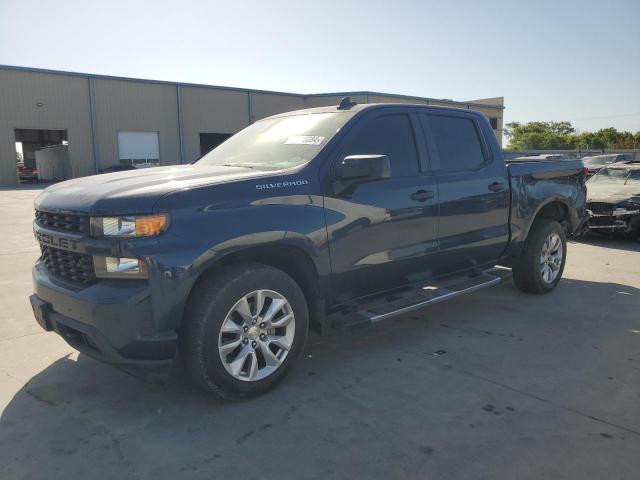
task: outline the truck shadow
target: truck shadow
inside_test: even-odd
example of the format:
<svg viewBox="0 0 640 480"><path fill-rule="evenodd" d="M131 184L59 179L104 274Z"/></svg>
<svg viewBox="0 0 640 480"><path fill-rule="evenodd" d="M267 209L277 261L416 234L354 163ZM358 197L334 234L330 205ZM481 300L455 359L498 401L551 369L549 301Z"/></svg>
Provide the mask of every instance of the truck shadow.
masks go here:
<svg viewBox="0 0 640 480"><path fill-rule="evenodd" d="M561 355L560 350L546 350L543 345L564 335L570 344L575 331L597 332L604 337L590 339L583 350L576 349L576 359L588 364L598 340L605 344L610 333L600 327L604 315L615 329L632 323L640 306L640 289L627 285L564 279L557 290L546 296L523 295L509 282L388 322L322 337L312 335L299 365L279 387L263 396L240 403L230 403L207 397L194 388L184 374L175 375L169 386L161 387L135 378L86 357L63 356L32 378L14 395L0 416L0 478L67 478L69 472L94 478L113 478L124 471L126 478L139 477L174 478L185 471L212 472L235 476L248 448L266 444L277 445L289 436L283 451L312 451L317 446L315 438L341 437L340 428L367 429L361 424L363 404L368 411L378 412L378 422L395 422L382 413L397 407L399 391L403 408L415 413L437 407L438 416L429 420L437 423L464 413L468 406L457 368L474 369L476 359L488 355L506 355L515 370L528 362L531 376L532 351L548 351L550 356ZM281 467L276 457L261 464L266 479ZM412 420L405 428L415 428L418 435L421 422ZM482 375L500 377L502 371L497 368ZM617 314L611 315L611 305L616 304ZM433 384L450 385L442 391ZM551 374L546 369L540 376Z"/></svg>

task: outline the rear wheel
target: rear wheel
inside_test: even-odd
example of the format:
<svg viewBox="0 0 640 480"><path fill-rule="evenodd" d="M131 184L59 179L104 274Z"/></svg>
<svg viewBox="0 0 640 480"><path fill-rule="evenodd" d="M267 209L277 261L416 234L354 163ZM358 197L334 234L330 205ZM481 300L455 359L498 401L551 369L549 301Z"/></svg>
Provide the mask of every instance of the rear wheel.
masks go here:
<svg viewBox="0 0 640 480"><path fill-rule="evenodd" d="M563 228L557 221L546 219L540 219L535 222L530 231L524 247L513 267L513 274L515 283L522 291L539 294L547 293L555 288L561 279L566 259L566 235Z"/></svg>
<svg viewBox="0 0 640 480"><path fill-rule="evenodd" d="M211 274L203 279L196 287L190 298L180 335L181 352L187 369L197 384L207 391L228 399L240 399L261 393L273 387L287 374L295 360L303 350L308 330L308 311L304 295L295 281L284 272L268 266L253 264L244 264Z"/></svg>

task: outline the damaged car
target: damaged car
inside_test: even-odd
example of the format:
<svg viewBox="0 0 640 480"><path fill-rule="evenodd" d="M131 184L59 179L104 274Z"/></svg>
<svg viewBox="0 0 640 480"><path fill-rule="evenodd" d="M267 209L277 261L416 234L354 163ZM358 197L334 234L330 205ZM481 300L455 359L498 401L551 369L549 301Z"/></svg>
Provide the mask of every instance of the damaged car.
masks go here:
<svg viewBox="0 0 640 480"><path fill-rule="evenodd" d="M589 229L593 231L625 235L638 239L640 235L640 163L618 163L605 167L588 180L587 185L588 189L587 208L590 212Z"/></svg>
<svg viewBox="0 0 640 480"><path fill-rule="evenodd" d="M588 171L588 177L593 175L603 168L609 165L619 163L626 162L626 163L634 161L634 154L624 153L622 154L613 154L599 155L588 157L582 159L583 164Z"/></svg>

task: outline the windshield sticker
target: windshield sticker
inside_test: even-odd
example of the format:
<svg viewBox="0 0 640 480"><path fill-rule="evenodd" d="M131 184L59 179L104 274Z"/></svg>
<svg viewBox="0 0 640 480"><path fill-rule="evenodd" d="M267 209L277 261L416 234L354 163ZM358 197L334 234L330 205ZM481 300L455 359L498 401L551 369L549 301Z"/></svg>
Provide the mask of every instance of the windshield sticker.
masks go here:
<svg viewBox="0 0 640 480"><path fill-rule="evenodd" d="M285 142L285 144L290 145L321 145L325 138L324 136L304 135L306 136L292 136L288 138Z"/></svg>

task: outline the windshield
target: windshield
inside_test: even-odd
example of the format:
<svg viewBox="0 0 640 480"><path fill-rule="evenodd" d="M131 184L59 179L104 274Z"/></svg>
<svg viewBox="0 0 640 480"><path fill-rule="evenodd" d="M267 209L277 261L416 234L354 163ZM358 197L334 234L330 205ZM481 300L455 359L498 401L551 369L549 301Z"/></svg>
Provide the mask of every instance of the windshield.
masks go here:
<svg viewBox="0 0 640 480"><path fill-rule="evenodd" d="M603 183L625 185L633 185L640 184L640 170L636 170L615 168L606 168L601 170L590 179L589 182L596 183Z"/></svg>
<svg viewBox="0 0 640 480"><path fill-rule="evenodd" d="M236 134L197 161L196 165L234 166L264 170L275 170L295 168L308 162L315 157L328 142L353 115L336 111L335 113L309 113L262 120L255 123Z"/></svg>
<svg viewBox="0 0 640 480"><path fill-rule="evenodd" d="M613 157L591 157L589 158L583 158L583 164L588 165L595 165L602 164L613 163L614 159Z"/></svg>

